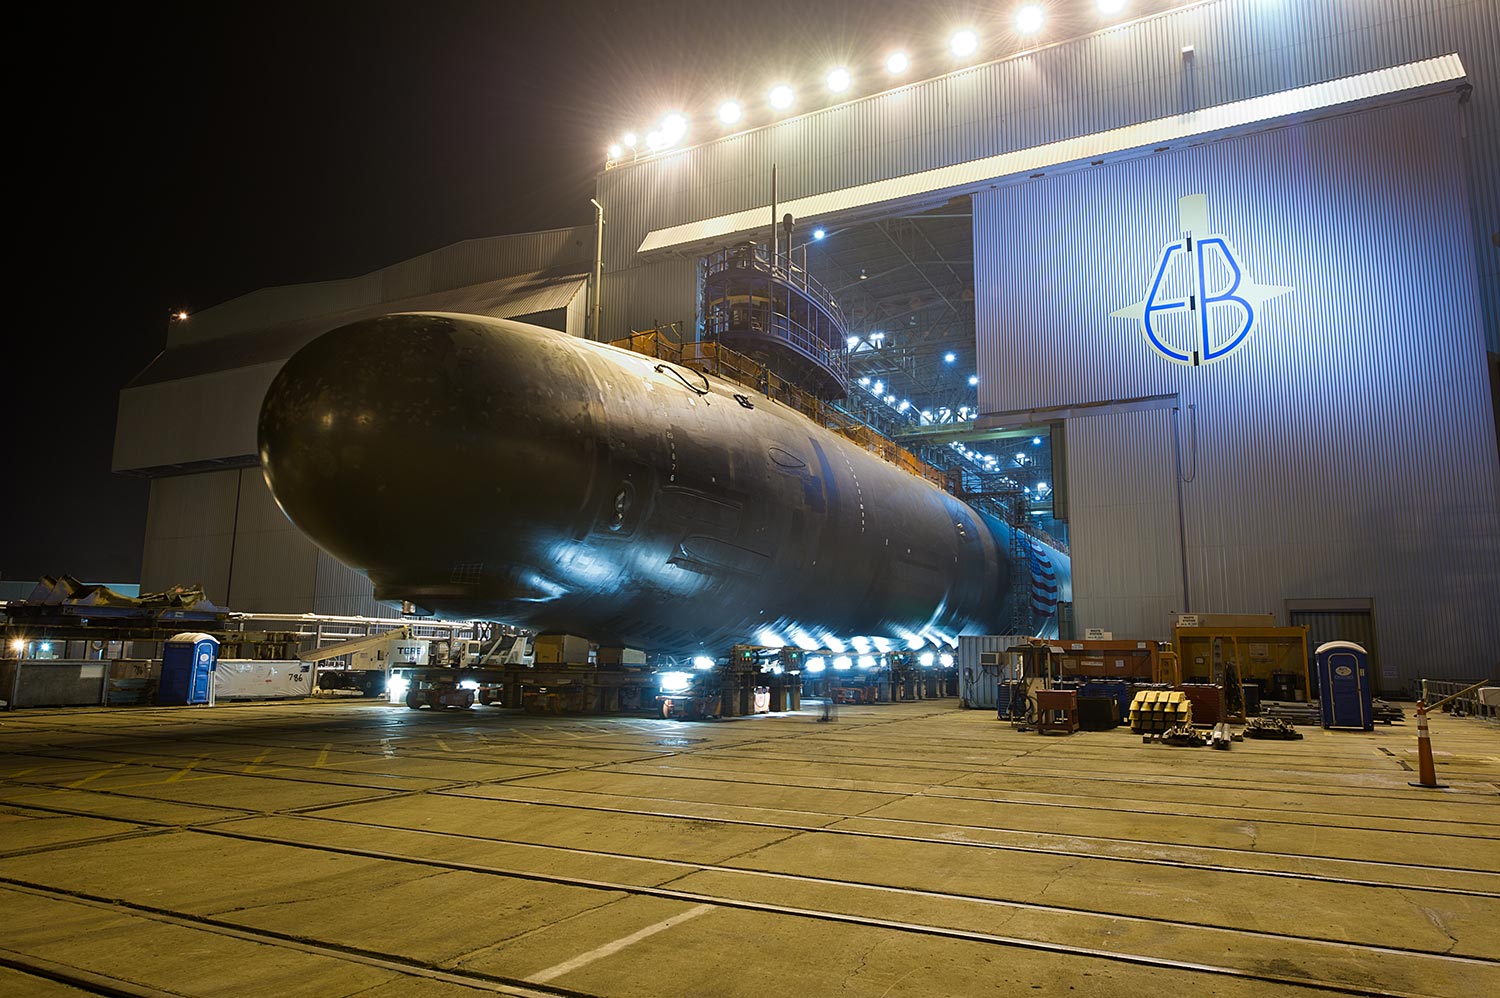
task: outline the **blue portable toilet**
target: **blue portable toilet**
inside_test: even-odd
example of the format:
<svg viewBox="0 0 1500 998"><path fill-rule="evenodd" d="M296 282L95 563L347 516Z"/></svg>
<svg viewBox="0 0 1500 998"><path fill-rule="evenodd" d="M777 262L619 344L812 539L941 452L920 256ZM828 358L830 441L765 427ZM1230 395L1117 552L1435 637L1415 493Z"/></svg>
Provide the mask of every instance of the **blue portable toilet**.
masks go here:
<svg viewBox="0 0 1500 998"><path fill-rule="evenodd" d="M1373 731L1373 713L1368 654L1365 648L1352 642L1335 641L1322 644L1314 651L1323 728L1357 728Z"/></svg>
<svg viewBox="0 0 1500 998"><path fill-rule="evenodd" d="M209 634L198 632L186 632L175 635L165 643L157 699L158 705L175 705L208 704L211 699L211 678L217 662L218 640Z"/></svg>

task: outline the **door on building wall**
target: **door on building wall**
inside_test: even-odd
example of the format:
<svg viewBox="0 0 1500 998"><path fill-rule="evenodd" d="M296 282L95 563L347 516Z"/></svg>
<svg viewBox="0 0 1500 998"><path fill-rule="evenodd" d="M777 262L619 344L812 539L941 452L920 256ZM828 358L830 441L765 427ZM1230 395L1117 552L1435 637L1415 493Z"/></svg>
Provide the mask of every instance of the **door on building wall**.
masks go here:
<svg viewBox="0 0 1500 998"><path fill-rule="evenodd" d="M1316 671L1313 660L1316 649L1322 644L1332 641L1349 641L1364 647L1369 655L1369 672L1375 693L1382 692L1381 682L1382 676L1375 640L1372 609L1331 606L1326 608L1316 607L1298 607L1289 610L1289 621L1292 626L1304 626L1308 627L1307 650L1309 658L1309 675L1316 684ZM1318 691L1310 691L1310 696L1316 696Z"/></svg>

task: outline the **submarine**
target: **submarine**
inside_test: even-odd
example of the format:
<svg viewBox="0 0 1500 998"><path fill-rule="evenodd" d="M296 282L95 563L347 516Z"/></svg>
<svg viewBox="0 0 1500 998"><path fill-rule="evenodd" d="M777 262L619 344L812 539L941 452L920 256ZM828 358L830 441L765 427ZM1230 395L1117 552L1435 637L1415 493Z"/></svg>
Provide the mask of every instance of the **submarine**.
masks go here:
<svg viewBox="0 0 1500 998"><path fill-rule="evenodd" d="M685 655L743 642L836 649L855 637L916 647L954 644L961 633L999 633L1001 604L1010 584L1002 524L777 401L698 370L524 323L463 314L401 313L356 322L324 333L292 355L269 387L258 421L258 454L270 492L291 522L333 557L369 575L379 600L408 602L440 618L494 620L531 629L583 634L598 643Z"/></svg>

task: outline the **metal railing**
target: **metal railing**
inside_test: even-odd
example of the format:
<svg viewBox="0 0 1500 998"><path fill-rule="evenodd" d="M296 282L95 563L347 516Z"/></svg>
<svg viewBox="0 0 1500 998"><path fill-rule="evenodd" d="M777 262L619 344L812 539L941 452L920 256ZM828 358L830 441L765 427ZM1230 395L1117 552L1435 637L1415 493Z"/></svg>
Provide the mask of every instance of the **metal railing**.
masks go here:
<svg viewBox="0 0 1500 998"><path fill-rule="evenodd" d="M748 244L712 253L701 261L704 296L703 308L705 337L712 340L753 339L789 348L824 370L836 381L839 395L848 391L849 365L844 343L847 325L841 309L827 288L796 264L772 261L764 246Z"/></svg>
<svg viewBox="0 0 1500 998"><path fill-rule="evenodd" d="M1426 703L1431 704L1446 697L1462 693L1453 699L1451 713L1482 718L1488 721L1500 721L1500 707L1483 704L1479 698L1479 691L1469 689L1473 684L1467 682L1445 681L1421 679L1421 699ZM1500 680L1490 685L1500 686Z"/></svg>
<svg viewBox="0 0 1500 998"><path fill-rule="evenodd" d="M846 319L831 291L808 272L806 268L783 256L773 264L769 248L756 242L720 250L703 258L704 275L705 279L730 271L752 272L771 277L781 283L799 289L807 297L818 303L840 326L846 325Z"/></svg>

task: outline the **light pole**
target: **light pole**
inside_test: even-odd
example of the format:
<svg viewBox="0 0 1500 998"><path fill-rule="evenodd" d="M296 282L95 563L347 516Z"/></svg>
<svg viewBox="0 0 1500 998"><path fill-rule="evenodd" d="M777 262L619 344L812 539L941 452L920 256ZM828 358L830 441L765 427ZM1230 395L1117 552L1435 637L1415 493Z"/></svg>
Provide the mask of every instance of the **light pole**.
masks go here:
<svg viewBox="0 0 1500 998"><path fill-rule="evenodd" d="M596 247L592 288L592 335L594 340L603 341L600 326L600 315L602 296L602 265L604 214L603 206L595 199L591 198L590 202L596 208Z"/></svg>

